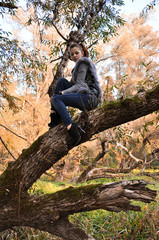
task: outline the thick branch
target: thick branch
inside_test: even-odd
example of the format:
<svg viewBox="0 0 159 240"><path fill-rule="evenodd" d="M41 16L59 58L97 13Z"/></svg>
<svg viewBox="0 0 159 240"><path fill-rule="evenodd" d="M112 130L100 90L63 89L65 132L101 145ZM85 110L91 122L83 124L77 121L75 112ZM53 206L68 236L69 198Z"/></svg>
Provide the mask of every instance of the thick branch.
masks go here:
<svg viewBox="0 0 159 240"><path fill-rule="evenodd" d="M0 178L0 188L7 188L12 194L18 191L20 186L21 191L25 191L30 188L33 183L47 170L55 163L60 159L67 154L72 147L71 143L71 139L64 125L60 123L60 125L50 130L40 137L26 150L22 154L15 163L11 166L4 172ZM78 119L80 123L86 132L82 137L82 142L89 140L93 135L103 131L107 129L136 119L151 113L155 111L159 110L159 85L155 89L142 93L135 95L134 97L123 100L112 102L105 104L97 109L89 112L86 116L83 112Z"/></svg>
<svg viewBox="0 0 159 240"><path fill-rule="evenodd" d="M68 62L69 52L69 45L68 43L64 54L63 57L62 57L59 65L53 80L50 86L49 85L48 93L50 97L53 95L55 89L56 83L58 79L58 78L63 77L64 70Z"/></svg>

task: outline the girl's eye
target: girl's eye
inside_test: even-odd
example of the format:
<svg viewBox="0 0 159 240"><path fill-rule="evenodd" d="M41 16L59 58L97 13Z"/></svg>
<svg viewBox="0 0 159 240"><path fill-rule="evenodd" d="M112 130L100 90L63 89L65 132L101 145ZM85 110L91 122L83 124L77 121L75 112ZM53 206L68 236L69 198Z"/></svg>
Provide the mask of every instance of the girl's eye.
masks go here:
<svg viewBox="0 0 159 240"><path fill-rule="evenodd" d="M80 54L78 53L80 52L74 52L76 53L72 53L71 56L76 55Z"/></svg>

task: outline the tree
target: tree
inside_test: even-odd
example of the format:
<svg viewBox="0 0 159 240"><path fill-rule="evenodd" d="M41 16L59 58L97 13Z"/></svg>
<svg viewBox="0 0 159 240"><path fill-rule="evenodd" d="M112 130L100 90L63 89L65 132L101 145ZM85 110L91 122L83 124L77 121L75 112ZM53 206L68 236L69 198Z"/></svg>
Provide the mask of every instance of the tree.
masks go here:
<svg viewBox="0 0 159 240"><path fill-rule="evenodd" d="M16 161L9 165L0 177L0 204L1 208L0 215L0 231L16 226L29 226L52 233L65 239L94 239L68 221L68 215L76 212L92 210L102 208L111 211L132 210L139 211L141 207L134 206L130 203L130 199L148 202L154 201L156 196L156 192L145 187L147 183L143 181L125 181L113 183L106 185L96 185L85 187L75 188L71 188L52 194L48 194L41 196L32 196L28 194L28 190L37 179L47 170L60 159L68 153L72 149L71 140L63 124L60 125L48 131L41 136L27 149L23 151ZM159 85L156 88L123 100L115 101L101 106L97 109L90 112L86 115L82 113L77 120L87 132L82 137L82 142L89 140L93 135L110 128L141 117L158 110L159 108ZM68 59L68 44L73 40L77 40L77 37L81 36L78 31L69 33L69 38L64 54L60 63L56 78L63 70ZM96 15L96 20L102 19L102 14L97 17L95 12L102 9L106 1L97 1L96 9L92 8L93 13L87 23L88 29L78 40L82 40L89 33L93 19ZM59 6L57 1L54 10L54 15ZM106 6L105 11L107 10L109 15L109 8ZM50 89L50 95L53 90L52 85ZM41 3L43 8L47 6ZM73 21L76 22L76 14ZM80 18L79 23L83 26ZM110 1L114 3L119 1ZM73 7L75 11L77 6Z"/></svg>
<svg viewBox="0 0 159 240"><path fill-rule="evenodd" d="M98 66L104 61L109 64L103 64L101 77L105 82L104 97L105 101L113 100L113 96L115 98L120 96L122 98L137 93L137 91L145 91L158 83L158 70L157 72L158 64L158 37L157 32L153 31L151 27L147 24L145 18L138 18L133 16L133 18L131 17L128 22L118 29L118 34L112 38L108 44L104 45L101 43L96 47L100 53L97 60ZM101 139L106 138L107 142L106 143L107 147L106 152L107 154L102 161L106 168L92 170L89 174L92 177L114 177L115 175L110 173L119 173L123 177L123 173L129 172L133 169L140 165L141 168L145 169L145 163L147 155L152 156L153 161L148 161L146 165L149 166L154 163L153 153L157 148L158 143L154 129L157 128L158 120L157 113L156 113L136 121L115 128L111 130L110 137L107 132L101 134ZM149 135L151 131L153 134L156 147L153 142L151 137L151 142L147 140L142 148L142 143ZM114 157L115 169L111 167L112 161L112 157ZM140 164L135 161L141 160ZM156 165L158 160L156 156ZM115 94L113 94L114 88L115 90ZM110 163L108 159L110 156ZM90 170L91 165L90 163L89 168ZM94 171L96 174L92 175Z"/></svg>
<svg viewBox="0 0 159 240"><path fill-rule="evenodd" d="M158 81L158 73L157 69L158 65L158 40L159 42L158 32L153 30L152 26L147 23L147 19L143 18L139 18L131 16L128 20L123 26L118 29L117 33L106 46L99 45L103 50L99 57L98 62L109 60L102 70L107 77L106 81L109 82L108 80L113 77L113 80L109 88L113 88L113 83L116 88L116 93L119 97L123 96L127 96L131 94L135 94L141 88L148 89L155 85ZM108 55L108 51L110 52Z"/></svg>
<svg viewBox="0 0 159 240"><path fill-rule="evenodd" d="M145 189L145 183L141 181L123 182L115 183L109 186L110 190L108 196L112 195L113 199L107 198L107 193L104 186L83 187L78 189L71 188L59 192L55 194L48 194L40 197L28 195L27 191L40 176L72 148L70 139L63 124L60 125L49 131L40 137L26 150L20 156L17 160L6 169L0 177L1 213L1 218L0 230L2 231L13 226L29 226L53 233L66 239L88 239L90 238L78 229L73 227L68 221L68 215L76 212L88 210L87 206L89 205L89 210L100 208L116 211L124 210L139 210L139 207L134 207L129 203L129 199L136 199L148 202L153 201L156 195L155 191ZM110 103L104 106L90 112L86 118L82 113L79 120L86 133L82 138L82 142L90 139L95 134L109 128L135 119L159 109L159 85L156 88L143 94L139 94L131 98ZM114 202L114 196L118 200ZM127 189L125 194L123 189ZM15 220L18 213L17 222ZM128 189L131 189L130 194ZM142 198L140 194L142 192ZM6 219L6 213L8 217Z"/></svg>

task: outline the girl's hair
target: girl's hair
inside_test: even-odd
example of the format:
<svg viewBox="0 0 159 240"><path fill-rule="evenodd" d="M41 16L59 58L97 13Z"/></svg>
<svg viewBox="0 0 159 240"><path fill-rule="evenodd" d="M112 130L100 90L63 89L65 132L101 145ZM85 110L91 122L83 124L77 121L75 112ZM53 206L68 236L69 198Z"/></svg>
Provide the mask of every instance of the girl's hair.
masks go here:
<svg viewBox="0 0 159 240"><path fill-rule="evenodd" d="M83 43L73 43L70 45L70 49L74 48L75 47L79 48L80 50L84 52L84 56L87 57L89 57L89 53L88 50Z"/></svg>

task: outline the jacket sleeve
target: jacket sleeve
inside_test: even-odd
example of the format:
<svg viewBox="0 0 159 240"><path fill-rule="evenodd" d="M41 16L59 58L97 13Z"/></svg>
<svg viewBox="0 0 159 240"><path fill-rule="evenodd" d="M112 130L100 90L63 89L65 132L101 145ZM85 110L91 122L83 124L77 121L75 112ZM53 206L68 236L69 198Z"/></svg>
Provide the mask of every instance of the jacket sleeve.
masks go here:
<svg viewBox="0 0 159 240"><path fill-rule="evenodd" d="M84 91L89 91L89 87L88 86L86 82L85 84L85 80L87 72L88 67L85 63L81 63L79 66L77 76L76 81L73 86L65 90L63 90L63 92L64 94L69 93L79 92Z"/></svg>

